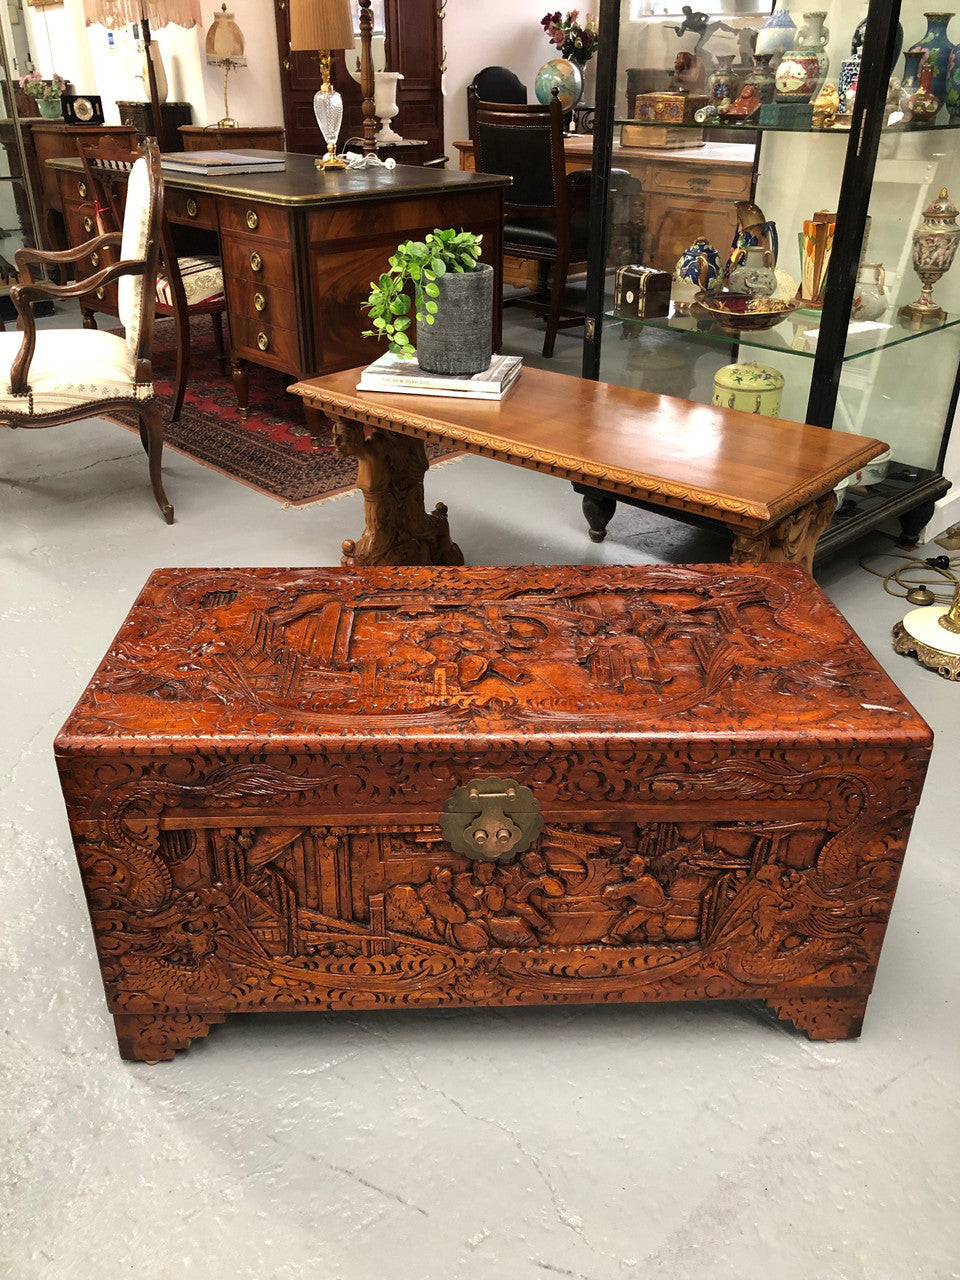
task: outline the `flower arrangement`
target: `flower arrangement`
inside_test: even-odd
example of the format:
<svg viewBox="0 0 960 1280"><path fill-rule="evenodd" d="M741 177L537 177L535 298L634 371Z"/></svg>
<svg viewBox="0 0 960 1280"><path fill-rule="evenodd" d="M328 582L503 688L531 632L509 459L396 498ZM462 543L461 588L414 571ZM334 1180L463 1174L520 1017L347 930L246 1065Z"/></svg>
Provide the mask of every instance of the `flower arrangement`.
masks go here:
<svg viewBox="0 0 960 1280"><path fill-rule="evenodd" d="M43 78L39 72L32 72L23 76L19 81L19 86L30 96L39 101L51 103L59 100L66 88L66 81L54 72L48 81Z"/></svg>
<svg viewBox="0 0 960 1280"><path fill-rule="evenodd" d="M588 13L583 24L579 22L579 10L570 10L562 18L560 10L546 15L540 21L548 38L560 51L560 56L573 62L582 69L594 54L597 46L598 26L597 21L592 14Z"/></svg>

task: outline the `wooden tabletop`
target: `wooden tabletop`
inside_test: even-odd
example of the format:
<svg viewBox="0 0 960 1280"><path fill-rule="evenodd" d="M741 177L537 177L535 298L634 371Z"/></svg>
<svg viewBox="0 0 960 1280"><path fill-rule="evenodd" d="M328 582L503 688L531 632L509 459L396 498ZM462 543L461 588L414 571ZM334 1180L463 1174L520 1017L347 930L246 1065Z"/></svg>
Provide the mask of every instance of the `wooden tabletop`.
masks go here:
<svg viewBox="0 0 960 1280"><path fill-rule="evenodd" d="M816 499L888 447L876 439L699 403L528 367L501 402L356 391L361 367L297 383L289 389L317 408L408 436L461 443L465 450L604 490L723 520L729 526L755 531Z"/></svg>
<svg viewBox="0 0 960 1280"><path fill-rule="evenodd" d="M266 154L272 160L284 160L284 169L263 174L205 175L177 172L162 165L165 184L175 189L196 190L224 196L245 198L287 206L316 206L341 201L382 200L435 195L438 191L507 187L511 180L504 176L437 169L411 165L398 165L392 169L381 167L354 170L332 169L320 172L315 166L315 156L238 148L236 153L262 160ZM68 172L82 172L80 157L64 157L48 161L49 167Z"/></svg>

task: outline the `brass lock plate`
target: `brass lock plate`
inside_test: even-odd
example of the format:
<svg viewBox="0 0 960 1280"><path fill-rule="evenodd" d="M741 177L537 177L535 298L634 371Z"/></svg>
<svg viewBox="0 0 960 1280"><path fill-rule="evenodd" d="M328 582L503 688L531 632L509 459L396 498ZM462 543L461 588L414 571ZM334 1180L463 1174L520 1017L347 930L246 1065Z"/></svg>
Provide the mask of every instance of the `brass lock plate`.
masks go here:
<svg viewBox="0 0 960 1280"><path fill-rule="evenodd" d="M542 820L539 802L531 790L511 779L490 777L476 780L456 789L444 806L440 821L443 837L456 852L471 858L487 861L503 861L530 848L541 830Z"/></svg>

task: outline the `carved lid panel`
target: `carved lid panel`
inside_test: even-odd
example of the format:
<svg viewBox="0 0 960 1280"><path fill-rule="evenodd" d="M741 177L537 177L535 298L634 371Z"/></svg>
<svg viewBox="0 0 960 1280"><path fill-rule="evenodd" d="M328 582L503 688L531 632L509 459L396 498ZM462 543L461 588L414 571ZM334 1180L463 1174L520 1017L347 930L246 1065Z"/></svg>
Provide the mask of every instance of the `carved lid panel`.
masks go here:
<svg viewBox="0 0 960 1280"><path fill-rule="evenodd" d="M497 737L601 739L681 733L686 739L750 735L778 743L800 743L813 733L819 742L929 742L927 728L809 576L793 566L643 566L444 569L164 569L154 572L57 741L59 750L161 751L170 741L212 739L230 749L323 739L328 748L360 739Z"/></svg>

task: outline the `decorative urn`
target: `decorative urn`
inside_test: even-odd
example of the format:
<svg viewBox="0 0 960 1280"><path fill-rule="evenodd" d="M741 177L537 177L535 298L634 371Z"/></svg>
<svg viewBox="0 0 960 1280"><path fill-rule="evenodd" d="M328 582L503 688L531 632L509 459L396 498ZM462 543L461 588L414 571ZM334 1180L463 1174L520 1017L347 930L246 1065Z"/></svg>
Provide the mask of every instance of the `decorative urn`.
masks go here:
<svg viewBox="0 0 960 1280"><path fill-rule="evenodd" d="M947 188L942 188L938 197L925 209L912 237L912 258L914 270L921 280L922 287L920 297L915 301L900 308L898 316L911 323L940 322L946 320L946 313L931 297L932 287L952 265L960 239L960 228L957 224L958 210L949 198Z"/></svg>

